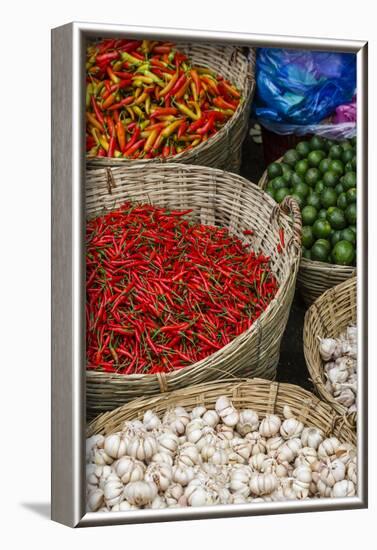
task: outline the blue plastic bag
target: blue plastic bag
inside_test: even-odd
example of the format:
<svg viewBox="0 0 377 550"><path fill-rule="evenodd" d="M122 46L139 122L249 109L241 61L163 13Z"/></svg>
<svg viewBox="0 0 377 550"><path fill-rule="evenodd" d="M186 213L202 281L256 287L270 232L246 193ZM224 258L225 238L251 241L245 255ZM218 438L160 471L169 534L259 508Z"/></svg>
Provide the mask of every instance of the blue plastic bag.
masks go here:
<svg viewBox="0 0 377 550"><path fill-rule="evenodd" d="M277 128L277 133L287 133L287 129L283 132L284 126L292 126L292 131L288 133L296 133L294 127L298 128L299 133L312 132L314 127L334 112L336 107L351 101L356 89L356 55L345 53L315 52L311 51L268 48L260 48L257 53L256 70L257 89L254 107L254 114L258 121L272 129Z"/></svg>

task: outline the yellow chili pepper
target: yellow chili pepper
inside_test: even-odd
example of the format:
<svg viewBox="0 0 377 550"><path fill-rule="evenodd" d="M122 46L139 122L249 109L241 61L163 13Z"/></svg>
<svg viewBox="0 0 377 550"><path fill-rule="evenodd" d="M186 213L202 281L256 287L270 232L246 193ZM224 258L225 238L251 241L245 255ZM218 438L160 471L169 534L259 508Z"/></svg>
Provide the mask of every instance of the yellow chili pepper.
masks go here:
<svg viewBox="0 0 377 550"><path fill-rule="evenodd" d="M165 139L166 138L172 135L172 134L180 125L182 121L183 120L177 120L173 122L162 131L162 135Z"/></svg>
<svg viewBox="0 0 377 550"><path fill-rule="evenodd" d="M139 118L143 118L144 120L144 114L140 108L136 105L132 106L132 108L134 112Z"/></svg>
<svg viewBox="0 0 377 550"><path fill-rule="evenodd" d="M149 94L147 94L147 97L145 103L145 112L149 115L150 113L151 99Z"/></svg>
<svg viewBox="0 0 377 550"><path fill-rule="evenodd" d="M129 63L139 66L146 62L143 60L141 60L133 56L127 52L121 52L121 57L123 61L126 61L131 62Z"/></svg>
<svg viewBox="0 0 377 550"><path fill-rule="evenodd" d="M109 147L109 144L106 139L102 134L101 136L100 134L99 139L100 144L105 151L108 151Z"/></svg>
<svg viewBox="0 0 377 550"><path fill-rule="evenodd" d="M188 107L181 103L176 103L177 108L184 114L190 118L194 120L198 120L200 117L190 109Z"/></svg>
<svg viewBox="0 0 377 550"><path fill-rule="evenodd" d="M144 102L146 101L146 100L149 96L149 94L145 92L144 92L134 101L133 105L139 105Z"/></svg>

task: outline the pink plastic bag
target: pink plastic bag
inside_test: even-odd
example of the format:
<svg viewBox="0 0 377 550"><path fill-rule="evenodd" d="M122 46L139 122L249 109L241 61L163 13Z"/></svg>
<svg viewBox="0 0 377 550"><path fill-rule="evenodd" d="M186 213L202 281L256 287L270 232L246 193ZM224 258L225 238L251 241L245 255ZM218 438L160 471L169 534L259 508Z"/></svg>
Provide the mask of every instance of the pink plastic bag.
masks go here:
<svg viewBox="0 0 377 550"><path fill-rule="evenodd" d="M332 122L335 124L351 122L356 122L356 97L354 97L351 103L346 104L336 107L335 113L332 117Z"/></svg>

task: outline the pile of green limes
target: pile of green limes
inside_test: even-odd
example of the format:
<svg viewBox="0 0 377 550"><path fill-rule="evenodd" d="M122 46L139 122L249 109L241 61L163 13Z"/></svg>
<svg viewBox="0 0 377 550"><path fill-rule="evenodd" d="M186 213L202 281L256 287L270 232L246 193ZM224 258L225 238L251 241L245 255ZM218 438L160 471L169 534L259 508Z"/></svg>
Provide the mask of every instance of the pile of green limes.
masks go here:
<svg viewBox="0 0 377 550"><path fill-rule="evenodd" d="M316 261L349 266L356 264L356 138L337 142L325 139L315 135L308 141L300 141L295 148L286 152L281 163L274 162L267 167L268 178L267 192L278 204L289 194L300 204L303 226L302 235L303 257Z"/></svg>

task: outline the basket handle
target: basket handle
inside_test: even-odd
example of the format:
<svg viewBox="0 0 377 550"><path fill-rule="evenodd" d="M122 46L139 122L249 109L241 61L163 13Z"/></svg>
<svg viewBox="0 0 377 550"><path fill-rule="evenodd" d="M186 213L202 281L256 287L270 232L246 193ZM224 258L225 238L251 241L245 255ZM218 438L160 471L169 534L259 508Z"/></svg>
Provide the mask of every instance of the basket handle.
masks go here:
<svg viewBox="0 0 377 550"><path fill-rule="evenodd" d="M300 208L296 200L290 196L286 196L283 200L278 206L278 210L283 213L289 216L291 220L291 224L293 232L293 244L297 246L298 250L301 251L301 244L302 222Z"/></svg>

